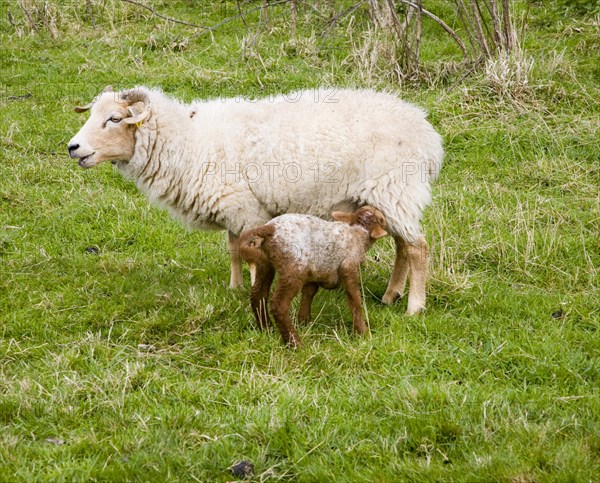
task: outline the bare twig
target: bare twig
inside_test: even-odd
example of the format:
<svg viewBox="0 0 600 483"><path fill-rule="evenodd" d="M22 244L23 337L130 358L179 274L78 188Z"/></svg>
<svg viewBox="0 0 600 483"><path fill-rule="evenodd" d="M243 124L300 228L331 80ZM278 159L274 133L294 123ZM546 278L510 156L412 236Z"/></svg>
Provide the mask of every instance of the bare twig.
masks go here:
<svg viewBox="0 0 600 483"><path fill-rule="evenodd" d="M345 16L349 15L355 12L366 0L359 0L357 3L341 11L330 20L329 20L327 29L321 34L322 39L321 43L319 47L320 48L322 47L329 36L330 33L337 24L338 21Z"/></svg>
<svg viewBox="0 0 600 483"><path fill-rule="evenodd" d="M11 26L15 28L16 30L16 25L13 18L12 14L9 10L7 13L7 18Z"/></svg>
<svg viewBox="0 0 600 483"><path fill-rule="evenodd" d="M238 8L239 15L243 23L246 30L248 30L248 26L244 16L244 14L241 9L241 5L239 0L236 0L237 10Z"/></svg>
<svg viewBox="0 0 600 483"><path fill-rule="evenodd" d="M476 37L481 48L487 57L490 57L490 51L486 41L485 36L483 29L482 22L482 18L481 18L476 0L471 0L470 4L475 26L475 31Z"/></svg>
<svg viewBox="0 0 600 483"><path fill-rule="evenodd" d="M402 67L406 74L416 70L412 68L411 51L411 46L409 40L409 29L413 16L414 18L415 10L416 9L410 8L407 13L403 23L401 26L402 46L404 47L401 49L402 63ZM417 67L418 70L418 64Z"/></svg>
<svg viewBox="0 0 600 483"><path fill-rule="evenodd" d="M138 2L134 0L120 0L123 2L129 3L146 9L150 11L154 15L165 20L175 23L203 29L207 29L208 27L203 26L183 21L168 17L159 13L154 9L144 4Z"/></svg>
<svg viewBox="0 0 600 483"><path fill-rule="evenodd" d="M244 15L247 15L256 11L262 11L271 7L282 4L290 2L292 0L280 0L270 3L266 2L259 6L243 11ZM227 18L210 27L201 27L205 30L202 33L210 32L215 30L223 25L240 18L239 14ZM132 1L130 0L121 0L124 1Z"/></svg>
<svg viewBox="0 0 600 483"><path fill-rule="evenodd" d="M458 85L467 77L473 72L475 71L477 67L481 64L484 59L483 55L479 57L479 58L467 72L447 90L446 94L448 94L453 91L456 86Z"/></svg>
<svg viewBox="0 0 600 483"><path fill-rule="evenodd" d="M368 0L371 16L374 24L385 31L395 31L398 38L402 37L402 33L400 23L395 11L395 6L393 0Z"/></svg>
<svg viewBox="0 0 600 483"><path fill-rule="evenodd" d="M268 0L263 0L263 7L261 11L261 18L262 22L267 29L269 22L269 21Z"/></svg>
<svg viewBox="0 0 600 483"><path fill-rule="evenodd" d="M40 13L42 20L48 31L53 39L55 39L58 37L58 33L55 28L54 29L49 19L50 15L48 3L44 3L44 11L40 12L38 7L38 13Z"/></svg>
<svg viewBox="0 0 600 483"><path fill-rule="evenodd" d="M475 40L471 31L471 26L468 20L469 14L462 0L456 0L457 6L457 12L460 19L467 34L469 41L470 45L474 55L477 55L478 50L476 44Z"/></svg>
<svg viewBox="0 0 600 483"><path fill-rule="evenodd" d="M18 0L19 5L25 14L31 27L34 31L39 33L39 30L33 21L29 12L27 9L24 5L22 0Z"/></svg>
<svg viewBox="0 0 600 483"><path fill-rule="evenodd" d="M417 10L417 21L415 39L415 58L416 68L419 69L419 64L420 48L421 40L422 18L422 0L417 0L418 9Z"/></svg>
<svg viewBox="0 0 600 483"><path fill-rule="evenodd" d="M507 51L511 51L515 45L515 40L513 28L511 19L510 14L510 0L502 0L503 10L503 22L504 32L506 43L506 47Z"/></svg>
<svg viewBox="0 0 600 483"><path fill-rule="evenodd" d="M296 42L297 19L297 0L291 0L290 18L291 30L291 36L292 42Z"/></svg>
<svg viewBox="0 0 600 483"><path fill-rule="evenodd" d="M438 17L424 8L421 8L421 13L429 17L437 23L453 38L460 48L466 58L468 54L466 47L462 41L454 31L444 22ZM398 0L400 2L410 6L413 8L418 9L418 5L410 1L406 0Z"/></svg>
<svg viewBox="0 0 600 483"><path fill-rule="evenodd" d="M504 48L506 44L501 31L501 24L498 12L497 4L496 0L489 0L489 6L487 2L486 3L488 6L492 20L494 31L494 40L498 49Z"/></svg>
<svg viewBox="0 0 600 483"><path fill-rule="evenodd" d="M409 9L401 25L401 31L403 35L404 33L404 37L406 40L406 33L409 27L411 22L414 15L415 9L410 8L412 9Z"/></svg>
<svg viewBox="0 0 600 483"><path fill-rule="evenodd" d="M86 0L86 9L89 16L91 20L92 24L93 30L97 30L96 29L95 17L94 17L92 5L90 0Z"/></svg>
<svg viewBox="0 0 600 483"><path fill-rule="evenodd" d="M485 0L473 0L472 1L475 5L482 25L485 30L486 37L484 37L484 38L493 40L493 36L490 32L488 22L486 22L483 14L482 11L480 3L482 1L485 3Z"/></svg>
<svg viewBox="0 0 600 483"><path fill-rule="evenodd" d="M272 2L265 1L259 6L248 9L238 14L225 19L212 26L204 26L179 20L160 14L150 7L134 0L120 0L123 2L129 3L146 9L152 12L155 16L171 22L188 26L202 29L201 34L211 32L226 24L239 18L243 18L247 15L256 11L263 11L271 7L289 2L292 0L279 0Z"/></svg>

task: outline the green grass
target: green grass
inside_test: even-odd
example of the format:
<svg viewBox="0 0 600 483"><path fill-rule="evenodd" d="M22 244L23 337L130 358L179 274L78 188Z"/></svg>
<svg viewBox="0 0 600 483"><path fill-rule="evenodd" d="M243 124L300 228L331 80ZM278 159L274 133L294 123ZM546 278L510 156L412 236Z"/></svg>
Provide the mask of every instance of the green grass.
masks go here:
<svg viewBox="0 0 600 483"><path fill-rule="evenodd" d="M600 170L598 18L551 14L538 1L531 4L523 45L525 58L534 59L527 85L503 84L478 70L459 83L461 72L403 86L361 70L354 55L367 20L364 8L340 23L323 43L321 36L330 13L301 8L297 42L290 41L287 6L274 7L268 29L252 42L259 14L227 23L211 35L199 35L191 28L152 19L144 9L111 0L94 4L96 31L82 2L49 2L48 20L58 34L53 39L41 16L34 16L39 33L30 33L18 3L3 3L0 36L0 481L232 481L229 465L246 458L254 463L254 480L333 481L596 481L600 472L600 286ZM221 95L257 95L320 85L370 85L389 89L428 109L433 123L445 139L447 155L424 226L432 250L427 313L405 318L405 300L389 308L380 304L393 260L392 242L384 240L373 247L362 275L371 335L363 340L353 334L343 293L321 292L315 301L316 322L298 328L306 346L297 352L283 348L278 334L257 332L250 312L248 290L228 290L228 262L223 233L187 232L107 165L83 172L66 156L66 143L86 119L72 112L72 106L87 102L106 84L127 87L137 84L156 85L183 99ZM194 23L212 24L237 13L235 1L201 9L183 1L152 3L161 13ZM429 63L457 61L454 45L433 24L424 22L423 57Z"/></svg>

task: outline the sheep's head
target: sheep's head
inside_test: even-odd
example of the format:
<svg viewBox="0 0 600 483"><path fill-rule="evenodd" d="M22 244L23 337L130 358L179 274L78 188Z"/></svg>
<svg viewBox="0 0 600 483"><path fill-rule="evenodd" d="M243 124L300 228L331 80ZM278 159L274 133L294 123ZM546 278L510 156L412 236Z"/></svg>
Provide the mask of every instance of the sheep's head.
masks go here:
<svg viewBox="0 0 600 483"><path fill-rule="evenodd" d="M388 234L386 230L387 226L387 222L385 217L382 212L371 206L363 206L354 212L350 213L335 211L332 214L333 219L353 225L360 225L366 229L369 233L371 238L375 240L383 237Z"/></svg>
<svg viewBox="0 0 600 483"><path fill-rule="evenodd" d="M68 143L68 149L70 157L78 159L79 166L86 168L92 167L104 161L128 161L132 158L135 148L135 132L150 115L150 104L147 90L142 87L115 93L109 85L89 105L74 108L76 113L91 110L90 117L81 129Z"/></svg>

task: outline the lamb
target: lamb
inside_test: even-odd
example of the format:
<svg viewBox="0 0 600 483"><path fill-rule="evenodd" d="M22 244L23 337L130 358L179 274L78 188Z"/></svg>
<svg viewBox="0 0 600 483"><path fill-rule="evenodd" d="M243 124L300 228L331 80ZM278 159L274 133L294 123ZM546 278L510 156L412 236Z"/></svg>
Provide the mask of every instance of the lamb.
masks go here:
<svg viewBox="0 0 600 483"><path fill-rule="evenodd" d="M259 226L284 213L299 213L328 218L332 211L351 212L364 205L372 205L384 214L396 245L395 264L382 302L390 303L403 294L408 272L411 278L407 314L414 314L425 308L425 286L428 262L428 248L420 225L423 209L431 202L431 183L439 175L443 154L441 138L427 121L424 111L400 100L394 94L363 90L327 89L301 91L254 101L239 99L217 99L184 104L167 96L159 90L139 87L119 92L107 88L87 106L76 108L77 112L92 110L89 119L68 144L69 154L85 169L110 160L122 174L133 180L152 201L166 208L191 229L227 229L231 263L231 288L242 284L242 272L237 241L241 231Z"/></svg>
<svg viewBox="0 0 600 483"><path fill-rule="evenodd" d="M256 277L251 293L251 306L259 328L265 328L269 323L267 304L270 289L275 273L278 273L278 282L270 304L271 310L284 342L293 347L299 347L301 342L289 316L290 303L301 289L302 293L297 319L302 322L310 321L312 301L319 287L330 289L343 285L352 314L354 331L362 335L367 330L361 311L361 299L359 285L359 266L364 261L366 252L375 240L387 235L385 218L379 210L366 205L353 213L332 212L334 223L309 215L289 214L276 217L265 225L242 233L239 241L241 258L254 267Z"/></svg>

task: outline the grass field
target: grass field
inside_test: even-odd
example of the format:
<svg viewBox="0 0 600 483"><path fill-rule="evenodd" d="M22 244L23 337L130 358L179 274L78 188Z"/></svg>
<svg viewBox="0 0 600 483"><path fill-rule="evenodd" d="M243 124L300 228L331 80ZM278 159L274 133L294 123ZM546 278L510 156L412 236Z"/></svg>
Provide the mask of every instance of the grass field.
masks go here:
<svg viewBox="0 0 600 483"><path fill-rule="evenodd" d="M288 5L272 6L267 26L260 31L258 10L224 24L210 34L153 16L147 9L115 0L91 1L92 15L83 2L26 2L34 29L15 0L0 6L0 339L0 481L232 481L230 465L245 458L254 464L253 481L476 481L487 482L598 481L600 473L600 194L600 19L584 8L565 11L565 2L517 2L522 56L481 68L462 78L455 46L435 24L424 21L423 61L432 74L409 84L392 80L381 65L365 65L360 47L368 38L366 5L330 28L327 2L300 7L297 39L290 38ZM224 233L189 232L148 201L107 164L84 172L66 154L66 144L86 119L71 107L89 102L107 83L119 87L151 84L185 100L212 96L259 95L321 85L386 87L429 110L431 122L444 137L447 154L424 224L432 255L426 314L404 317L405 299L390 307L380 304L393 261L392 242L384 239L373 248L361 274L371 334L362 340L353 334L343 292L322 292L315 299L315 323L298 327L305 346L297 352L283 348L278 334L257 332L250 312L248 290L230 291ZM161 1L151 2L159 13L192 23L212 26L238 13L236 2ZM442 16L453 12L442 1L430 6Z"/></svg>

